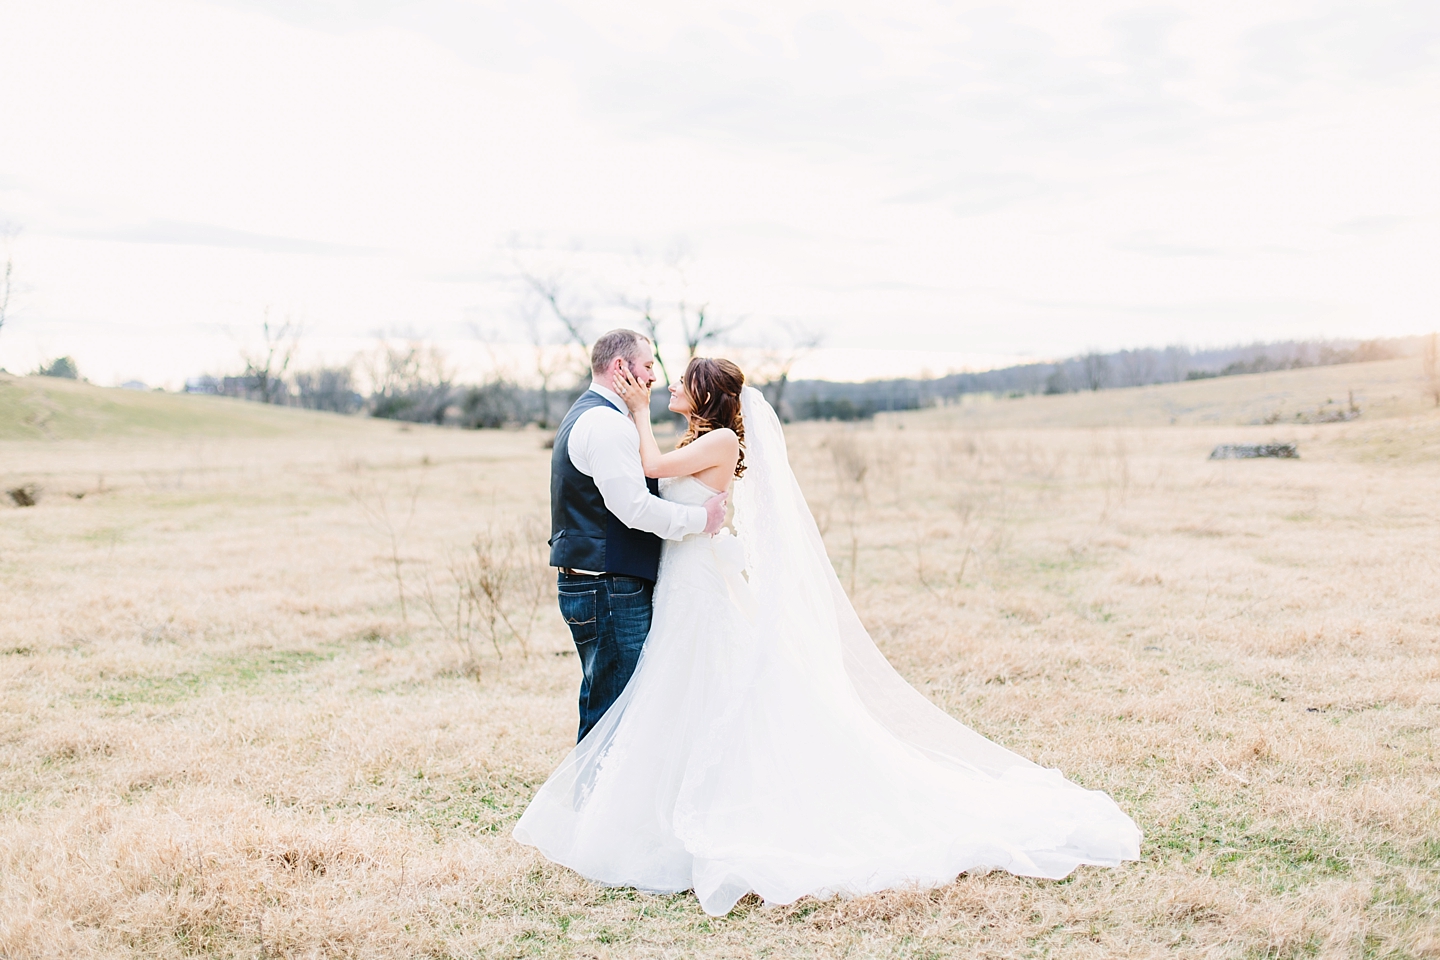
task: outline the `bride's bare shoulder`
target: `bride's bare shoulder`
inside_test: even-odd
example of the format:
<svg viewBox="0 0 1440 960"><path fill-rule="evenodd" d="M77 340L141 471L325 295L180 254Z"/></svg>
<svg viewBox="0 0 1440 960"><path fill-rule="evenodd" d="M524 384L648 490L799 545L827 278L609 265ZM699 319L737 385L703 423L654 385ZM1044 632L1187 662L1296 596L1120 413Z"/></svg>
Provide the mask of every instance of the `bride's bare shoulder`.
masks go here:
<svg viewBox="0 0 1440 960"><path fill-rule="evenodd" d="M740 453L738 435L730 428L718 428L705 433L691 444L703 458L707 466L728 471L733 470Z"/></svg>

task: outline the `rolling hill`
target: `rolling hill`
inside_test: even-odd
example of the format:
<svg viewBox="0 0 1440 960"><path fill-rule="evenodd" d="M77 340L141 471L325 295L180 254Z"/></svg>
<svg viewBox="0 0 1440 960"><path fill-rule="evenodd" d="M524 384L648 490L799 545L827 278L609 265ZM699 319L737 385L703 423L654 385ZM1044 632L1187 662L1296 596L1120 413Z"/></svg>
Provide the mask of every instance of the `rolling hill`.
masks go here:
<svg viewBox="0 0 1440 960"><path fill-rule="evenodd" d="M960 402L920 411L883 415L903 418L903 422L931 427L954 426L975 429L1097 427L1223 426L1258 424L1286 425L1312 422L1347 411L1352 398L1363 422L1420 414L1434 407L1425 395L1419 359L1404 359L1308 368L1126 388L1062 394L997 398L992 395L965 395Z"/></svg>
<svg viewBox="0 0 1440 960"><path fill-rule="evenodd" d="M0 440L96 440L116 438L205 436L212 437L277 437L319 432L374 430L382 425L366 418L254 403L223 397L103 388L81 381L39 376L19 377L0 375Z"/></svg>

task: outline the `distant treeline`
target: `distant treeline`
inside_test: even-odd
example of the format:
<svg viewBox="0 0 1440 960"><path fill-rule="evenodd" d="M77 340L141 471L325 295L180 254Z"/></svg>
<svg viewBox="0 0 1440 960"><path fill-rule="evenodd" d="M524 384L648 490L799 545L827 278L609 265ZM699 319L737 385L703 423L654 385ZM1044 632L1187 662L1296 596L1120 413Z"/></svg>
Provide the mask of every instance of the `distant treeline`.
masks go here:
<svg viewBox="0 0 1440 960"><path fill-rule="evenodd" d="M192 378L186 382L186 392L224 395L253 401L347 414L362 414L385 419L476 428L494 428L531 423L552 426L557 410L563 411L586 386L578 385L568 391L526 388L499 377L483 384L456 383L445 358L438 349L419 342L401 344L381 343L376 350L346 365L313 368L292 373L272 372L269 365L251 364L251 370L238 376ZM356 371L363 368L363 379Z"/></svg>
<svg viewBox="0 0 1440 960"><path fill-rule="evenodd" d="M938 378L881 380L856 383L815 380L790 381L785 394L786 413L792 419L864 420L879 412L921 408L950 402L965 394L987 394L1014 397L1119 388L1420 355L1425 337L1368 340L1289 341L1197 350L1182 346L1084 354L1056 362L1027 364L974 373L960 373Z"/></svg>
<svg viewBox="0 0 1440 960"><path fill-rule="evenodd" d="M843 382L779 379L758 385L779 407L787 420L865 420L880 412L913 409L949 403L966 394L1018 396L1108 389L1420 355L1425 337L1378 340L1291 341L1199 350L1178 346L1080 355L1056 362L1028 364L975 373L959 373L937 378ZM287 373L256 365L243 376L199 377L187 382L186 392L218 394L262 402L397 420L480 428L494 428L532 424L551 429L588 383L579 371L567 387L526 387L500 377L481 384L454 383L442 354L422 343L388 344L353 364ZM665 418L666 392L657 389L651 409L656 419ZM362 392L356 365L363 366L367 388Z"/></svg>

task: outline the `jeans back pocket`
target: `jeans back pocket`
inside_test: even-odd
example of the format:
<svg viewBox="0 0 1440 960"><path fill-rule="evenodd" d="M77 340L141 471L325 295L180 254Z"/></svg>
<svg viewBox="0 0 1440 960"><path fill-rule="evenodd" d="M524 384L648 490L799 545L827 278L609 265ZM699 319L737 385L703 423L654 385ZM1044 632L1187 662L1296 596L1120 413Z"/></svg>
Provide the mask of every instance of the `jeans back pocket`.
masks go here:
<svg viewBox="0 0 1440 960"><path fill-rule="evenodd" d="M597 601L597 590L571 593L563 591L559 593L559 606L563 617L572 634L575 643L582 644L593 640L598 636Z"/></svg>

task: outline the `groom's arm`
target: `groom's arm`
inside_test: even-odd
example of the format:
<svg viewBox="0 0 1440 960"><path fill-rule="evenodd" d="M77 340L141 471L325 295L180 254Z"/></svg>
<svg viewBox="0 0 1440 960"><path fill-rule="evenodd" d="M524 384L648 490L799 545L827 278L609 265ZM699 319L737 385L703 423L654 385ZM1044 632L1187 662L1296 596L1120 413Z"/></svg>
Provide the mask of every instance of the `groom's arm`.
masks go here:
<svg viewBox="0 0 1440 960"><path fill-rule="evenodd" d="M652 495L646 485L639 450L639 437L633 423L624 415L597 407L581 415L572 428L569 440L569 453L572 464L595 481L607 509L628 527L649 532L669 541L705 531L708 516L704 507L669 502Z"/></svg>

